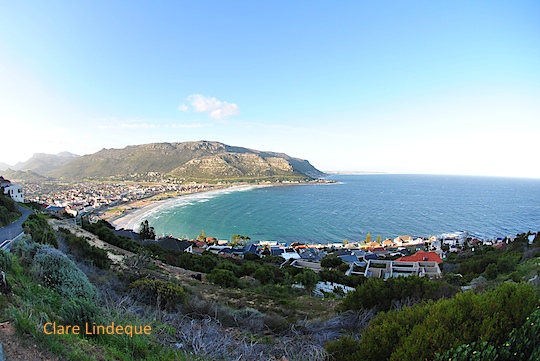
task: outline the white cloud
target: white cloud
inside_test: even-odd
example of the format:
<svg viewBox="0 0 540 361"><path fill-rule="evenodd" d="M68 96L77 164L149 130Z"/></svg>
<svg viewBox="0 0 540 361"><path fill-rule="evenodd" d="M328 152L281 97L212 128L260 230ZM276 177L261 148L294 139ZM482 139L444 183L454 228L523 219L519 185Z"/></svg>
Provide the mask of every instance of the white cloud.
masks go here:
<svg viewBox="0 0 540 361"><path fill-rule="evenodd" d="M210 97L197 94L191 94L186 99L190 104L195 112L203 112L209 114L210 118L215 119L225 119L226 117L239 114L239 109L238 105L233 103L229 103L225 101L221 101L214 97ZM179 108L180 110L185 111L189 109L185 104L181 104Z"/></svg>

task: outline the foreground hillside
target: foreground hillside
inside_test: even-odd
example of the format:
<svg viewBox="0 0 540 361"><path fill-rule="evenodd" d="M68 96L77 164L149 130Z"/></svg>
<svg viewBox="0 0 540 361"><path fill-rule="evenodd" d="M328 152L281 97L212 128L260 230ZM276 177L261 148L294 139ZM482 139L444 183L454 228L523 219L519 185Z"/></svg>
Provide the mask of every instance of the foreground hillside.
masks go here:
<svg viewBox="0 0 540 361"><path fill-rule="evenodd" d="M540 235L521 234L503 248L486 247L465 251L451 260L451 268L474 277L475 291L459 292L459 286L468 279L446 272L444 279L402 277L386 280L344 275L344 263L337 257L325 257L320 274L286 265L277 256L223 257L207 252L201 255L169 251L118 236L103 222L83 223L83 230L69 221L52 220L40 215L33 215L24 223L28 236L12 245L11 254L0 250L0 269L5 272L7 283L0 283L0 314L4 327L16 330L18 339L0 337L9 355L17 347L27 348L31 342L42 356L51 352L61 359L76 360L351 360L537 360L540 355L540 308L537 278L529 279L540 272ZM355 289L346 294L326 294L324 299L312 297L310 291L318 280L354 285Z"/></svg>
<svg viewBox="0 0 540 361"><path fill-rule="evenodd" d="M200 141L196 142L172 143L159 143L131 146L121 149L104 149L96 153L75 158L66 165L46 174L54 177L71 179L117 177L122 177L152 173L156 173L177 178L200 181L228 180L249 181L300 180L318 178L324 174L312 166L308 161L291 157L283 153L265 152L239 147L230 146L222 143L209 141Z"/></svg>

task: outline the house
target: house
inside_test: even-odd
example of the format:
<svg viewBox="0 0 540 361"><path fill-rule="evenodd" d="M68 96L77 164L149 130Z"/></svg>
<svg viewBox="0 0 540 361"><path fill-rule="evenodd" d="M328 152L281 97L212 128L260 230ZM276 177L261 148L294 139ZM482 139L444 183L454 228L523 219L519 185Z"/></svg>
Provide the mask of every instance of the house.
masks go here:
<svg viewBox="0 0 540 361"><path fill-rule="evenodd" d="M393 241L389 239L387 239L382 242L382 246L386 248L391 247L394 245Z"/></svg>
<svg viewBox="0 0 540 361"><path fill-rule="evenodd" d="M437 262L433 261L419 261L411 262L403 261L399 262L395 261L377 260L369 260L364 272L364 276L370 278L380 278L387 279L391 277L397 277L418 276L422 277L427 276L430 278L437 278L441 277L441 271Z"/></svg>
<svg viewBox="0 0 540 361"><path fill-rule="evenodd" d="M375 249L380 248L381 246L381 244L377 242L371 242L368 244L368 248L372 250Z"/></svg>
<svg viewBox="0 0 540 361"><path fill-rule="evenodd" d="M6 179L2 176L0 176L0 187L3 188L6 186L9 186L11 183L11 181Z"/></svg>
<svg viewBox="0 0 540 361"><path fill-rule="evenodd" d="M341 258L343 262L348 264L355 263L359 262L359 261L358 257L354 254L351 254L347 255L342 255L338 257Z"/></svg>
<svg viewBox="0 0 540 361"><path fill-rule="evenodd" d="M294 248L288 247L279 247L271 246L270 249L271 255L275 255L283 257L286 261L290 260L291 259L299 259L301 258Z"/></svg>
<svg viewBox="0 0 540 361"><path fill-rule="evenodd" d="M213 246L208 246L205 250L215 254L219 254L222 250L227 249L232 249L232 247L231 246L227 246L211 245Z"/></svg>
<svg viewBox="0 0 540 361"><path fill-rule="evenodd" d="M397 259L396 262L424 262L422 261L437 262L438 265L439 264L443 262L441 258L438 253L430 251L430 252L423 251L419 251L414 254L409 256L404 256Z"/></svg>
<svg viewBox="0 0 540 361"><path fill-rule="evenodd" d="M52 215L61 216L66 213L65 208L65 207L58 206L52 205L50 205L45 208L45 210L46 212Z"/></svg>
<svg viewBox="0 0 540 361"><path fill-rule="evenodd" d="M410 243L412 243L413 239L410 235L402 235L404 236L399 236L394 239L394 244L398 246L401 246L406 245Z"/></svg>
<svg viewBox="0 0 540 361"><path fill-rule="evenodd" d="M295 259L290 265L298 268L310 269L315 272L318 273L320 272L322 268L320 262L313 262L299 259Z"/></svg>
<svg viewBox="0 0 540 361"><path fill-rule="evenodd" d="M8 195L16 202L24 203L24 192L22 186L14 184L10 181L0 176L0 187L2 190L3 194Z"/></svg>
<svg viewBox="0 0 540 361"><path fill-rule="evenodd" d="M302 250L299 252L300 256L303 260L306 260L320 262L326 255L326 253L318 250L319 249L313 248L309 248Z"/></svg>
<svg viewBox="0 0 540 361"><path fill-rule="evenodd" d="M124 229L123 228L116 230L115 228L114 233L116 236L120 236L129 238L133 240L140 240L140 234L129 229Z"/></svg>
<svg viewBox="0 0 540 361"><path fill-rule="evenodd" d="M152 244L156 244L163 248L163 249L172 251L183 252L193 253L193 244L186 240L180 240L175 238L171 236L167 236L169 237L160 238L156 241L152 240L144 240L142 243L146 245Z"/></svg>

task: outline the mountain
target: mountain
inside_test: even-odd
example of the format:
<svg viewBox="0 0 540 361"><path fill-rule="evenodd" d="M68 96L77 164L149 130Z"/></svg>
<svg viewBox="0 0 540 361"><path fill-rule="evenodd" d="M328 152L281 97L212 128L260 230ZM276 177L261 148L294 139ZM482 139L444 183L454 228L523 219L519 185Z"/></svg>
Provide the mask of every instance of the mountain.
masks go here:
<svg viewBox="0 0 540 361"><path fill-rule="evenodd" d="M96 153L75 158L67 164L46 174L55 177L62 177L70 179L116 177L121 177L146 174L154 172L179 178L204 181L231 180L229 181L286 180L314 179L324 174L315 168L306 160L291 157L283 153L267 152L232 146L213 141L197 141L195 142L169 143L156 143L133 146L129 146L122 149L103 149Z"/></svg>
<svg viewBox="0 0 540 361"><path fill-rule="evenodd" d="M44 174L52 171L63 166L79 156L68 152L62 152L55 155L51 154L37 153L33 155L30 159L24 162L19 162L14 167L10 167L16 170L27 170L35 172L35 173Z"/></svg>
<svg viewBox="0 0 540 361"><path fill-rule="evenodd" d="M11 168L13 167L3 162L0 162L0 171L3 171L9 169L7 168Z"/></svg>
<svg viewBox="0 0 540 361"><path fill-rule="evenodd" d="M41 175L29 170L25 170L21 171L17 170L13 170L8 168L7 170L1 171L1 175L10 180L14 182L19 182L23 181L30 182L40 182L49 179L49 178Z"/></svg>

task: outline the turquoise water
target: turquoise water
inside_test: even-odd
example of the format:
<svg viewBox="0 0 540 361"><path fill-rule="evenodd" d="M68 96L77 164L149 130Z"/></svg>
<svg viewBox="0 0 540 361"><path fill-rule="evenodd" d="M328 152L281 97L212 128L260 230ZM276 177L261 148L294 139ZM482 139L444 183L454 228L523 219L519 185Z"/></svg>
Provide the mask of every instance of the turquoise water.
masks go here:
<svg viewBox="0 0 540 361"><path fill-rule="evenodd" d="M364 240L369 231L373 237L393 238L399 235L427 236L460 231L466 231L473 236L488 238L509 236L524 232L540 230L540 180L504 178L416 175L338 175L330 177L340 183L335 184L283 186L220 191L181 197L135 218L133 224L139 224L144 219L148 219L158 235L195 238L203 229L207 235L229 240L233 234L247 235L254 241L267 240L311 242L321 243Z"/></svg>

